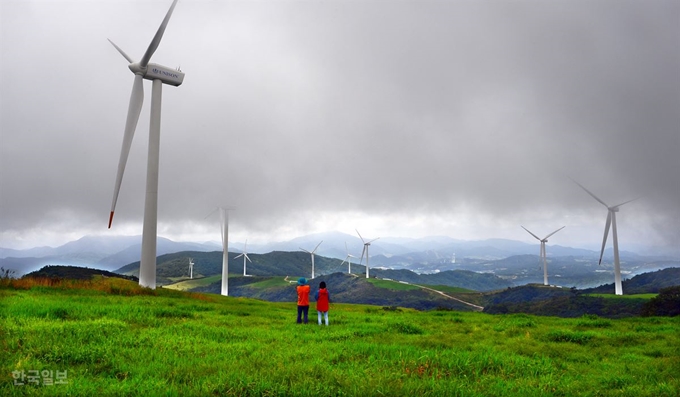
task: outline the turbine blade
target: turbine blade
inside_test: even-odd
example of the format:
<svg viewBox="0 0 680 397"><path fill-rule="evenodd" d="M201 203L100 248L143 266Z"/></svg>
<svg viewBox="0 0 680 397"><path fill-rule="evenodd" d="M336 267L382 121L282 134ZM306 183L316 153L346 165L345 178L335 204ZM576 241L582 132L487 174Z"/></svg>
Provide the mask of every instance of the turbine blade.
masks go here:
<svg viewBox="0 0 680 397"><path fill-rule="evenodd" d="M527 229L522 226L521 226L522 228L538 240L540 241L541 239L537 236L531 232Z"/></svg>
<svg viewBox="0 0 680 397"><path fill-rule="evenodd" d="M204 217L204 219L206 219L216 212L216 211L220 209L220 207L216 207L216 208L212 210L209 214Z"/></svg>
<svg viewBox="0 0 680 397"><path fill-rule="evenodd" d="M546 236L543 240L547 240L550 237L559 231L566 227L567 226L564 226L558 229Z"/></svg>
<svg viewBox="0 0 680 397"><path fill-rule="evenodd" d="M248 261L252 263L252 262L248 255L244 253L245 257Z"/></svg>
<svg viewBox="0 0 680 397"><path fill-rule="evenodd" d="M364 254L366 251L366 245L364 245L364 248L363 248L360 260L360 263L359 264L361 265L363 260Z"/></svg>
<svg viewBox="0 0 680 397"><path fill-rule="evenodd" d="M363 242L365 243L365 241L358 231L359 230L355 229L357 233L362 241Z"/></svg>
<svg viewBox="0 0 680 397"><path fill-rule="evenodd" d="M129 63L134 63L134 62L131 57L130 57L119 47L113 42L109 39L107 39L118 51Z"/></svg>
<svg viewBox="0 0 680 397"><path fill-rule="evenodd" d="M227 211L222 208L218 208L220 209L221 230L221 235L222 241L223 253L225 250L225 230L226 212Z"/></svg>
<svg viewBox="0 0 680 397"><path fill-rule="evenodd" d="M639 199L641 197L637 197L637 198L632 199L622 203L615 206L613 207L616 208L617 208L621 206L631 202Z"/></svg>
<svg viewBox="0 0 680 397"><path fill-rule="evenodd" d="M120 188L132 142L141 110L144 97L142 75L135 75L129 105L123 140L120 155L119 162L112 203L108 228L111 228L112 221Z"/></svg>
<svg viewBox="0 0 680 397"><path fill-rule="evenodd" d="M313 253L307 250L303 249L300 247L301 250L307 253L311 254Z"/></svg>
<svg viewBox="0 0 680 397"><path fill-rule="evenodd" d="M240 254L233 258L236 259L237 259L243 256L245 254L241 253L243 254Z"/></svg>
<svg viewBox="0 0 680 397"><path fill-rule="evenodd" d="M606 207L609 208L609 206L603 201L596 196L582 185L572 179L572 181L573 181L585 191L595 199Z"/></svg>
<svg viewBox="0 0 680 397"><path fill-rule="evenodd" d="M312 253L316 252L316 251L320 245L323 241L323 239L321 242L317 244L317 245L312 252Z"/></svg>
<svg viewBox="0 0 680 397"><path fill-rule="evenodd" d="M609 211L608 214L605 226L604 235L602 245L601 252L599 260L599 264L601 265L603 254L605 247L611 223L612 216L611 215L611 211Z"/></svg>
<svg viewBox="0 0 680 397"><path fill-rule="evenodd" d="M152 56L158 47L170 18L178 0L174 0L159 28L144 55L139 63L144 68L147 66Z"/></svg>
<svg viewBox="0 0 680 397"><path fill-rule="evenodd" d="M227 209L220 207L217 208L220 212L221 231L220 229L221 234L223 253L228 253L228 226L229 218L228 214Z"/></svg>
<svg viewBox="0 0 680 397"><path fill-rule="evenodd" d="M380 237L376 238L367 242L368 243L370 243L379 239L379 238Z"/></svg>

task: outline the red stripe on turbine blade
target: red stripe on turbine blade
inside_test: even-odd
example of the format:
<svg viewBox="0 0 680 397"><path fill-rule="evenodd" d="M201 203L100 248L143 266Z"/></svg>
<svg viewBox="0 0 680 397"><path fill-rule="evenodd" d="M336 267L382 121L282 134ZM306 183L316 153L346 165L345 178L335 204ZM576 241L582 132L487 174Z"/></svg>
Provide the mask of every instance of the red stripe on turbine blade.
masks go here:
<svg viewBox="0 0 680 397"><path fill-rule="evenodd" d="M110 229L112 224L112 220L114 215L114 211L111 211L110 216L108 228Z"/></svg>

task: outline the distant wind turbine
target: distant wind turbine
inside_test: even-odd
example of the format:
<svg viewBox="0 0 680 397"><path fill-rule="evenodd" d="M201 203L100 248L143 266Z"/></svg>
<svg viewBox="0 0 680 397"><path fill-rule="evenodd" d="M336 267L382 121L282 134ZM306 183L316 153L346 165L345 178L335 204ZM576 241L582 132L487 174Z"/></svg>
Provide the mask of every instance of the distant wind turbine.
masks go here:
<svg viewBox="0 0 680 397"><path fill-rule="evenodd" d="M301 250L310 254L311 255L312 269L311 278L314 279L315 277L314 258L315 253L317 249L319 246L323 241L321 241L311 252L304 249L300 248Z"/></svg>
<svg viewBox="0 0 680 397"><path fill-rule="evenodd" d="M190 278L191 279L193 279L193 270L194 264L193 259L190 258L189 261Z"/></svg>
<svg viewBox="0 0 680 397"><path fill-rule="evenodd" d="M611 225L612 231L614 261L615 285L615 295L623 295L619 256L619 252L616 219L616 214L619 210L619 207L637 199L633 199L611 207L608 205L579 183L575 181L574 182L578 185L592 197L603 205L608 208L608 213L605 225L604 233L599 263L601 265L603 255L610 227Z"/></svg>
<svg viewBox="0 0 680 397"><path fill-rule="evenodd" d="M522 228L538 240L540 241L540 257L543 263L544 277L544 285L549 285L548 283L547 262L545 245L548 241L548 238L564 228L564 226L554 231L546 236L542 239L537 236L523 226L521 226Z"/></svg>
<svg viewBox="0 0 680 397"><path fill-rule="evenodd" d="M109 39L111 43L129 63L129 68L135 75L128 110L113 197L109 221L109 229L111 226L123 176L131 145L143 103L143 79L152 80L151 114L147 166L146 191L143 226L142 247L139 275L139 285L153 289L156 287L157 210L158 204L158 183L162 84L168 84L174 86L182 85L184 74L179 70L175 70L158 64L148 63L158 47L177 2L174 0L149 46L139 62L135 62L120 48Z"/></svg>
<svg viewBox="0 0 680 397"><path fill-rule="evenodd" d="M361 264L365 253L367 261L366 266L366 278L369 278L369 247L372 242L377 240L379 237L372 240L366 241L363 238L358 231L358 230L355 229L357 232L364 245L364 246L361 257L360 264Z"/></svg>
<svg viewBox="0 0 680 397"><path fill-rule="evenodd" d="M252 262L248 256L247 253L247 240L246 240L243 251L240 255L237 256L233 259L238 259L239 257L243 257L243 276L247 276L246 271L246 260L252 263Z"/></svg>
<svg viewBox="0 0 680 397"><path fill-rule="evenodd" d="M346 241L345 243L347 255L345 259L341 264L341 267L346 261L348 264L348 274L351 274L351 258L355 258L355 256L351 255L348 250Z"/></svg>

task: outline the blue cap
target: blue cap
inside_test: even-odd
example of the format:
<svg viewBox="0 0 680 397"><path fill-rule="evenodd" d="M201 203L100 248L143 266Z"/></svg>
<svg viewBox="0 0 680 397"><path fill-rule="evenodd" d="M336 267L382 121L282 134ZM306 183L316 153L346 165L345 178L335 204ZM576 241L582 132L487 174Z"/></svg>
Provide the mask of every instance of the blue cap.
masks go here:
<svg viewBox="0 0 680 397"><path fill-rule="evenodd" d="M307 284L307 282L306 278L302 277L298 279L297 284L299 285L303 285Z"/></svg>

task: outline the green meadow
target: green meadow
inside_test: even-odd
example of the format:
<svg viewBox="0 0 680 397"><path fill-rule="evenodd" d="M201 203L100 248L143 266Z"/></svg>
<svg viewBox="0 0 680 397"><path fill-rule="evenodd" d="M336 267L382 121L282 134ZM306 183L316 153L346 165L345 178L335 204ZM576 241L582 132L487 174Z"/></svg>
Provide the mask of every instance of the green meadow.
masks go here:
<svg viewBox="0 0 680 397"><path fill-rule="evenodd" d="M656 396L678 396L680 392L680 317L660 317L609 319L588 316L573 319L521 315L493 315L471 312L439 311L420 312L407 309L333 303L330 310L330 327L318 326L313 305L310 309L310 324L295 324L296 303L277 303L165 289L148 290L121 279L99 278L92 281L47 281L5 280L0 283L0 337L2 344L0 395L143 396L313 396ZM21 371L67 372L66 384L14 384Z"/></svg>

